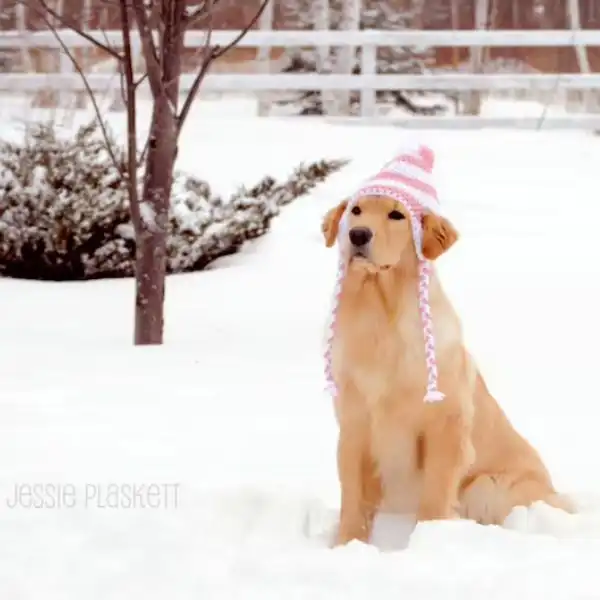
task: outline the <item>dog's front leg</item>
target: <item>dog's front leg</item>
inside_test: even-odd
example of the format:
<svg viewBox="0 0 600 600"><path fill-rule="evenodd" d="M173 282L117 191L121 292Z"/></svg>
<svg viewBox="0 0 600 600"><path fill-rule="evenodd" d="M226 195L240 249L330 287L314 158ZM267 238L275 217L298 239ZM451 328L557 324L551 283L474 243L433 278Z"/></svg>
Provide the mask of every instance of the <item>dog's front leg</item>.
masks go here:
<svg viewBox="0 0 600 600"><path fill-rule="evenodd" d="M459 486L462 478L468 469L473 458L473 451L470 435L470 423L459 413L449 411L442 405L430 405L425 409L428 413L423 432L423 443L422 483L421 496L417 516L418 521L455 518L457 514Z"/></svg>
<svg viewBox="0 0 600 600"><path fill-rule="evenodd" d="M381 499L381 485L376 465L373 460L370 445L370 426L366 415L359 414L347 415L342 414L339 421L340 427L338 446L338 471L341 488L341 508L339 525L335 545L342 545L354 540L368 542L371 534L374 518Z"/></svg>

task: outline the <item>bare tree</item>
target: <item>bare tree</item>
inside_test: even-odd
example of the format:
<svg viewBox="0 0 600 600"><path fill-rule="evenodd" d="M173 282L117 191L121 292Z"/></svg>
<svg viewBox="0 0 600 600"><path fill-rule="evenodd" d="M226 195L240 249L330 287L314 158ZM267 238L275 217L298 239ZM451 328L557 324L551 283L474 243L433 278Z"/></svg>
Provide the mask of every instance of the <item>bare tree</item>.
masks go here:
<svg viewBox="0 0 600 600"><path fill-rule="evenodd" d="M45 0L15 0L34 11L52 32L82 78L101 125L102 121L95 95L73 53L61 39L58 28L68 28L117 61L122 79L122 90L126 107L127 125L127 165L117 165L127 183L136 242L135 344L159 344L163 343L167 237L170 196L179 138L195 98L212 63L234 47L259 20L269 1L263 0L259 8L240 33L226 46L220 47L211 42L214 11L220 0L203 0L188 9L186 0L107 0L107 4L118 10L123 43L119 51L102 38L83 28L73 15L61 15ZM184 34L188 28L199 25L205 32L205 42L200 55L198 71L187 96L180 102L180 79L184 56ZM152 112L148 141L139 158L138 141L136 117L136 89L146 79L151 92ZM147 70L142 76L135 73L132 33L135 27ZM138 170L141 160L144 164L144 179L138 187ZM109 150L110 146L107 132L102 125Z"/></svg>

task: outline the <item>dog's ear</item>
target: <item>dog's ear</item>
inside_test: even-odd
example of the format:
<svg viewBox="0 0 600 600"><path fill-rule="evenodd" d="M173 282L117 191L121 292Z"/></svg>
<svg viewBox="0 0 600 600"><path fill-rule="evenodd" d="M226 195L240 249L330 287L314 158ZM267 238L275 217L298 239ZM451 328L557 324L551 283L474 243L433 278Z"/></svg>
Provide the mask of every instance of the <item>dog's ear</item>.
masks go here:
<svg viewBox="0 0 600 600"><path fill-rule="evenodd" d="M325 239L326 246L329 247L333 246L336 240L338 233L340 221L348 204L348 200L345 200L337 206L329 210L324 216L321 228Z"/></svg>
<svg viewBox="0 0 600 600"><path fill-rule="evenodd" d="M451 223L443 217L431 213L427 213L422 217L423 238L422 242L423 246L422 248L423 256L429 260L434 260L449 249L458 239L458 233Z"/></svg>

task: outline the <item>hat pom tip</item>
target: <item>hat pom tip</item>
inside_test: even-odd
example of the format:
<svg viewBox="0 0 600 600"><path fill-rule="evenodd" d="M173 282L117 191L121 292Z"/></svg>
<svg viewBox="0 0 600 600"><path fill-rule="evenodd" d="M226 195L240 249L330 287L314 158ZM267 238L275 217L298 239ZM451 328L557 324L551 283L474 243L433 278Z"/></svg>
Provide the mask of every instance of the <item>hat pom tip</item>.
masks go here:
<svg viewBox="0 0 600 600"><path fill-rule="evenodd" d="M428 392L425 397L425 402L438 402L444 400L445 396L442 392L435 390L431 390L433 391L428 391Z"/></svg>

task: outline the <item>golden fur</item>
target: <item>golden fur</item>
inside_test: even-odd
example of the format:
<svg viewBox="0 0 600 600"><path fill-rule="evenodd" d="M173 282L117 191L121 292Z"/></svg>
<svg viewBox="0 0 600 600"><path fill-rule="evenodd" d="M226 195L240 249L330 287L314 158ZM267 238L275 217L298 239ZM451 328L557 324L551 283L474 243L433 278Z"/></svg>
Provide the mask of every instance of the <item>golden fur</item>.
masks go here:
<svg viewBox="0 0 600 600"><path fill-rule="evenodd" d="M350 257L341 293L332 356L334 376L339 390L335 408L339 427L338 468L341 490L341 510L336 545L356 539L368 542L377 510L417 515L419 521L463 517L485 524L501 524L513 507L541 500L571 512L569 501L555 492L549 474L535 449L516 431L489 392L471 354L465 349L460 323L433 270L430 286L430 301L435 337L440 389L447 397L438 403L424 403L427 377L422 324L418 306L418 263L408 217L399 221L388 216L393 209L405 214L403 207L392 199L365 197L348 217L348 227L368 227L373 234L365 255ZM456 242L458 235L448 220L428 213L423 218L423 254L433 261ZM322 230L328 247L335 243L341 218L347 205L345 201L326 214Z"/></svg>

